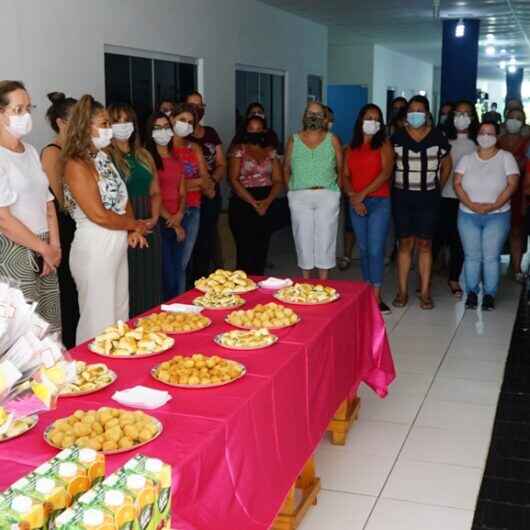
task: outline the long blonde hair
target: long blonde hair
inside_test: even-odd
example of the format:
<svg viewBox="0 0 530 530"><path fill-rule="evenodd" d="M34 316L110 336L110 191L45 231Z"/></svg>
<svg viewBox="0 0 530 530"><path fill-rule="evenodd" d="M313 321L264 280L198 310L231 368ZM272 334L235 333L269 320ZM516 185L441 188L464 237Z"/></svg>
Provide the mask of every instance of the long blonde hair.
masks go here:
<svg viewBox="0 0 530 530"><path fill-rule="evenodd" d="M132 106L128 104L113 104L108 107L109 115L112 123L118 123L123 113L126 117L126 121L134 123L134 131L128 141L129 151L138 161L143 166L151 173L154 171L154 163L150 154L141 144L139 134L137 115ZM107 150L120 172L126 180L130 175L130 169L129 165L125 159L124 153L115 145L111 144Z"/></svg>

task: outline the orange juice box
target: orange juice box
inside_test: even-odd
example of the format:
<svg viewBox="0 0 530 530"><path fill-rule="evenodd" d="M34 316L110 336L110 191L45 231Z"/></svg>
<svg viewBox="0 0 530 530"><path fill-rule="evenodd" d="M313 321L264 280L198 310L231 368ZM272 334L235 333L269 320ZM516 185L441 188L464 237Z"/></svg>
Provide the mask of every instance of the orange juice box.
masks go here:
<svg viewBox="0 0 530 530"><path fill-rule="evenodd" d="M68 509L57 518L57 530L119 530L115 523L114 518L112 513L96 507L92 508L82 509L77 506Z"/></svg>
<svg viewBox="0 0 530 530"><path fill-rule="evenodd" d="M43 530L45 523L44 507L42 503L28 496L21 494L15 490L9 489L0 495L0 527L2 530L6 529L13 530Z"/></svg>
<svg viewBox="0 0 530 530"><path fill-rule="evenodd" d="M63 462L71 461L83 467L87 470L87 475L92 486L102 481L105 476L105 456L90 448L83 448L73 447L62 450L54 459Z"/></svg>
<svg viewBox="0 0 530 530"><path fill-rule="evenodd" d="M153 514L151 524L140 528L140 530L157 530L163 528L169 528L171 520L171 487L172 477L171 466L156 458L151 458L141 455L137 455L125 464L119 473L128 476L127 486L136 492L138 504L146 520L153 488L154 490L155 498ZM140 479L130 479L131 474L133 476L142 476L146 479L145 483L140 483Z"/></svg>

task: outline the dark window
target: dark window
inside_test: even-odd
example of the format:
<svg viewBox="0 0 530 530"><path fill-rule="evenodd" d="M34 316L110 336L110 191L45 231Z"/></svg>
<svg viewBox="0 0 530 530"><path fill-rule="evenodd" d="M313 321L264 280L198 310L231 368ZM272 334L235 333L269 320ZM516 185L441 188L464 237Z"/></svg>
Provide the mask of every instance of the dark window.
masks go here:
<svg viewBox="0 0 530 530"><path fill-rule="evenodd" d="M283 146L285 138L284 126L285 114L284 87L284 76L272 74L240 70L236 70L236 128L240 127L245 115L248 105L254 102L259 102L264 106L269 128L273 129L278 136L281 146Z"/></svg>
<svg viewBox="0 0 530 530"><path fill-rule="evenodd" d="M308 85L308 101L317 101L322 102L323 98L323 86L322 77L315 75L308 75L307 83Z"/></svg>

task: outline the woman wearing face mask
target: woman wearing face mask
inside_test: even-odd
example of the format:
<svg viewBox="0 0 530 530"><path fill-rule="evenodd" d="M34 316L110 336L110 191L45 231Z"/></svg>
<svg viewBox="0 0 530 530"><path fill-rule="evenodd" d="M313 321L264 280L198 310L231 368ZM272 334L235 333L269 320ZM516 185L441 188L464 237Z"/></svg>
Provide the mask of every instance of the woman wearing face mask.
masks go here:
<svg viewBox="0 0 530 530"><path fill-rule="evenodd" d="M201 122L205 115L206 105L201 94L195 91L186 97L186 102L195 108L197 116L197 122L194 130L189 140L198 145L202 150L211 180L215 188L215 198L202 197L201 210L199 232L190 264L192 281L207 276L216 268L222 268L222 263L218 230L218 221L222 206L222 199L220 191L220 185L226 174L226 160L221 140L216 130L212 127L202 125Z"/></svg>
<svg viewBox="0 0 530 530"><path fill-rule="evenodd" d="M32 129L32 106L30 97L22 83L17 81L0 81L0 276L14 280L27 298L37 303L37 312L50 323L52 332L61 331L61 322L59 292L56 270L61 260L61 251L57 219L52 195L48 189L48 180L42 168L38 154L34 147L21 140Z"/></svg>
<svg viewBox="0 0 530 530"><path fill-rule="evenodd" d="M511 227L509 240L510 244L511 264L516 280L520 282L524 280L524 276L521 270L523 251L526 246L523 242L524 224L524 220L526 212L526 201L524 197L522 186L518 186L511 199ZM530 138L523 135L523 129L526 119L524 112L518 109L508 111L505 125L506 133L499 138L499 147L512 153L518 163L520 174L524 174L526 168L528 148L530 144Z"/></svg>
<svg viewBox="0 0 530 530"><path fill-rule="evenodd" d="M164 114L169 118L174 112L176 108L176 103L172 100L169 99L165 99L160 102L159 107L159 111Z"/></svg>
<svg viewBox="0 0 530 530"><path fill-rule="evenodd" d="M113 137L109 152L115 165L125 181L135 217L144 220L147 228L150 232L146 237L148 248L129 248L128 253L129 281L129 312L131 317L138 315L160 304L162 300L162 281L161 242L158 224L160 213L161 199L156 168L150 153L140 145L137 117L133 108L127 104L110 105L108 110L112 125Z"/></svg>
<svg viewBox="0 0 530 530"><path fill-rule="evenodd" d="M146 148L150 153L156 166L161 195L160 220L160 228L162 239L162 284L163 300L167 301L179 295L184 289L185 268L183 263L184 242L187 234L181 225L186 211L186 181L181 167L181 163L173 151L174 136L170 120L164 113L156 112L149 118L146 127Z"/></svg>
<svg viewBox="0 0 530 530"><path fill-rule="evenodd" d="M178 105L174 114L171 119L174 135L173 142L173 152L177 158L181 162L180 167L187 184L187 208L181 224L186 233L183 256L184 275L181 282L181 292L184 292L186 285L186 270L190 261L198 235L200 223L201 202L203 194L210 199L214 199L216 194L214 184L209 175L207 165L201 147L197 144L190 141L189 136L193 133L198 121L195 106L184 103Z"/></svg>
<svg viewBox="0 0 530 530"><path fill-rule="evenodd" d="M363 280L372 286L382 314L390 314L390 309L381 298L381 289L383 281L385 254L385 246L389 231L391 214L390 197L390 181L394 164L394 156L391 144L387 139L381 109L375 105L369 104L361 109L355 127L352 141L346 152L346 158L343 171L343 187L350 200L350 214L360 253Z"/></svg>
<svg viewBox="0 0 530 530"><path fill-rule="evenodd" d="M282 170L275 151L266 144L265 136L266 124L264 119L255 116L247 121L246 127L247 133L240 145L235 147L230 159L229 176L233 191L229 206L229 222L236 243L237 255L237 268L254 275L264 275L271 232L271 214L270 207L282 188Z"/></svg>
<svg viewBox="0 0 530 530"><path fill-rule="evenodd" d="M461 298L463 294L459 281L463 266L464 256L457 225L459 206L459 200L455 192L453 175L451 175L442 191L442 196L437 234L433 246L433 253L435 260L441 247L447 245L450 251L448 284L452 294L457 298ZM477 150L476 138L479 122L474 103L464 100L456 103L455 112L451 114L447 126L447 134L451 148L452 167L456 168L461 158L465 155L473 153Z"/></svg>
<svg viewBox="0 0 530 530"><path fill-rule="evenodd" d="M454 111L454 102L445 102L440 108L438 119L438 128L447 134L448 128L448 124L451 113Z"/></svg>
<svg viewBox="0 0 530 530"><path fill-rule="evenodd" d="M338 184L338 175L342 173L343 154L342 147L338 139L327 130L323 106L317 102L310 102L305 110L303 120L303 130L289 139L284 165L285 180L289 190L288 197L298 261L298 265L302 270L304 278L309 278L312 270L317 267L320 279L327 279L329 271L336 265L336 248L340 202L340 192Z"/></svg>
<svg viewBox="0 0 530 530"><path fill-rule="evenodd" d="M407 127L393 135L392 140L396 157L395 174L392 196L392 204L396 234L399 240L398 261L398 292L393 302L394 307L402 307L408 304L408 280L414 248L416 244L419 252L420 292L420 308L427 310L434 308L430 290L430 285L432 266L432 240L437 226L440 201L440 190L445 186L452 169L451 158L448 156L451 148L445 135L437 128L433 128L428 124L429 102L424 96L415 96L409 101L407 115Z"/></svg>
<svg viewBox="0 0 530 530"><path fill-rule="evenodd" d="M42 150L41 155L42 166L48 178L50 188L55 198L55 204L58 220L62 254L62 259L57 271L58 275L60 294L62 341L67 348L72 348L75 344L75 335L79 317L78 293L70 269L69 260L71 247L75 231L75 223L64 207L63 168L60 157L66 138L66 130L71 111L77 100L66 97L63 93L53 92L47 96L53 104L47 109L46 117L51 127L56 134L51 143Z"/></svg>
<svg viewBox="0 0 530 530"><path fill-rule="evenodd" d="M244 119L242 121L232 141L228 150L229 156L234 146L240 145L243 139L246 134L245 125L250 117L257 117L263 119L267 122L267 119L264 106L258 102L252 102L247 108ZM283 147L280 143L278 136L274 130L266 126L265 135L265 140L266 144L273 148L276 152L280 153Z"/></svg>
<svg viewBox="0 0 530 530"><path fill-rule="evenodd" d="M465 253L464 269L467 297L466 308L473 309L477 307L479 287L482 272L483 293L482 310L493 310L495 306L495 297L499 283L500 269L500 255L510 229L510 198L518 187L519 169L516 161L512 154L497 147L499 127L495 122L483 122L479 129L477 139L479 145L478 152L463 156L455 170L455 189L460 201L458 226Z"/></svg>
<svg viewBox="0 0 530 530"><path fill-rule="evenodd" d="M129 317L129 292L127 256L127 246L147 246L143 235L147 228L145 222L134 218L126 186L110 157L104 150L110 145L113 134L108 113L103 106L88 95L84 95L74 107L70 118L62 157L65 162L65 203L76 223L76 230L70 257L70 265L79 295L80 317L76 337L78 344L94 336L108 326L120 320L126 321Z"/></svg>
<svg viewBox="0 0 530 530"><path fill-rule="evenodd" d="M401 129L405 127L406 123L406 111L408 102L405 98L400 96L396 98L392 101L391 114L389 118L389 122L387 126L387 136L390 137L396 132Z"/></svg>

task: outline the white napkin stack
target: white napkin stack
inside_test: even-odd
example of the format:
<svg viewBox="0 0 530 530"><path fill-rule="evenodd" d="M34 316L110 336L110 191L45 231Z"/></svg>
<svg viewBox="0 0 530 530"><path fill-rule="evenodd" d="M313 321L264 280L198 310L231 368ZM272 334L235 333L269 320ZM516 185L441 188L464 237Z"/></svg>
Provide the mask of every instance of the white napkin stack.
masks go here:
<svg viewBox="0 0 530 530"><path fill-rule="evenodd" d="M137 386L121 391L115 392L112 399L123 405L134 408L151 409L155 409L161 407L173 398L171 396L167 391L163 391L141 386Z"/></svg>
<svg viewBox="0 0 530 530"><path fill-rule="evenodd" d="M280 289L292 286L293 284L292 280L288 279L281 279L274 277L270 277L265 280L259 282L259 286L265 289L279 290Z"/></svg>
<svg viewBox="0 0 530 530"><path fill-rule="evenodd" d="M177 303L173 304L162 304L160 309L164 312L181 313L195 313L197 314L202 312L203 308L198 306L192 305L182 304Z"/></svg>

